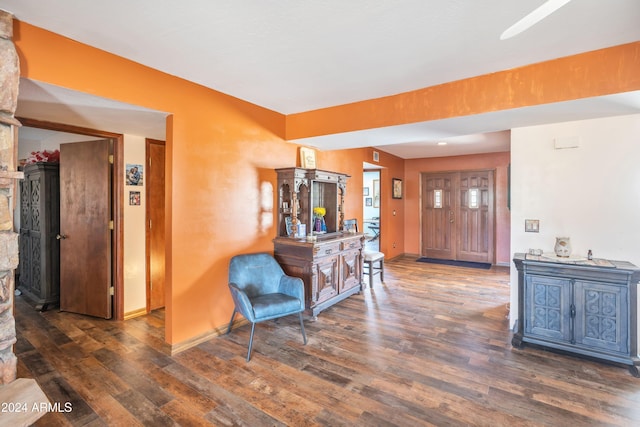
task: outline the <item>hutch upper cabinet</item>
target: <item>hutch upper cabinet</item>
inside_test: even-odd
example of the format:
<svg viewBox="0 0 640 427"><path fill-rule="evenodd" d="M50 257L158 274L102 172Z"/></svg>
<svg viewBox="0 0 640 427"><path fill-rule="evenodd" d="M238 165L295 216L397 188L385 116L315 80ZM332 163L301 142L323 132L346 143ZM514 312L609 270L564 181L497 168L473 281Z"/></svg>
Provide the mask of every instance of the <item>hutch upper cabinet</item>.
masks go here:
<svg viewBox="0 0 640 427"><path fill-rule="evenodd" d="M334 233L340 231L344 216L343 209L344 197L348 175L314 169L290 168L276 169L278 176L279 208L279 237L305 237L313 231L314 223L314 208L324 208L325 212L324 221L326 228L326 233ZM320 231L313 234L324 234Z"/></svg>
<svg viewBox="0 0 640 427"><path fill-rule="evenodd" d="M361 291L362 273L362 250L365 237L361 234L342 230L344 215L343 205L348 175L314 169L292 168L276 169L278 177L278 234L274 241L274 255L288 275L301 277L305 284L305 303L308 312L315 317L321 311L353 294ZM322 208L324 224L320 231L314 230L315 222L314 208Z"/></svg>
<svg viewBox="0 0 640 427"><path fill-rule="evenodd" d="M516 254L514 260L518 273L518 288L519 296L517 329L512 340L513 347L520 347L526 342L627 365L634 376L639 377L639 366L637 335L637 284L640 279L640 270L629 262L600 259L573 264L569 264L544 257Z"/></svg>

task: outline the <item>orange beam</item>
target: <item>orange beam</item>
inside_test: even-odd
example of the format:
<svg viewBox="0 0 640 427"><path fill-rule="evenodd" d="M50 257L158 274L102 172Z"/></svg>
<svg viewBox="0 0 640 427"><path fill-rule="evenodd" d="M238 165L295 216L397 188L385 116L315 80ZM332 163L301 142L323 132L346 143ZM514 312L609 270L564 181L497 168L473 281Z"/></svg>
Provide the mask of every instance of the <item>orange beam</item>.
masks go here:
<svg viewBox="0 0 640 427"><path fill-rule="evenodd" d="M290 115L286 119L286 140L294 139L434 120L449 118L612 94L640 90L640 42L626 44L556 59L394 95Z"/></svg>

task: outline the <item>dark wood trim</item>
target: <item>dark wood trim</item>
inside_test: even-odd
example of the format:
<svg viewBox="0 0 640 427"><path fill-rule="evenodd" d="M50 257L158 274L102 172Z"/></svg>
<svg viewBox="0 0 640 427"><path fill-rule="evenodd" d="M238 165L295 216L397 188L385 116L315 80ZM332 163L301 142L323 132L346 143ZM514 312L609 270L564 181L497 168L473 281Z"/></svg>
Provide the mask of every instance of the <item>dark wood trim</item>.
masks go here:
<svg viewBox="0 0 640 427"><path fill-rule="evenodd" d="M122 134L59 123L21 117L16 117L23 126L84 135L102 138L110 138L113 142L113 153L114 157L112 198L114 229L114 238L112 248L113 253L112 268L114 292L113 319L124 320L124 267L123 263L124 245L124 214L123 210L124 176L120 171L124 170L123 164L124 154L124 138Z"/></svg>

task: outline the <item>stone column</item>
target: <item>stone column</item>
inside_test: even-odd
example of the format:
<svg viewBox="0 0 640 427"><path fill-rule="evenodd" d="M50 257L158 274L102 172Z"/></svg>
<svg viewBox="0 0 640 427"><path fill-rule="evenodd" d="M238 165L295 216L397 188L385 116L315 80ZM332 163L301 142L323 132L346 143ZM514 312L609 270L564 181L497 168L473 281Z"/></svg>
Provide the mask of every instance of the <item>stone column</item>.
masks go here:
<svg viewBox="0 0 640 427"><path fill-rule="evenodd" d="M17 104L19 80L19 59L12 40L13 32L13 17L10 13L0 10L0 384L8 384L16 379L17 369L17 360L13 350L13 345L16 341L15 322L13 315L14 271L18 265L18 235L13 230L13 213L17 181L23 178L23 174L16 171L17 130L20 124L14 117Z"/></svg>

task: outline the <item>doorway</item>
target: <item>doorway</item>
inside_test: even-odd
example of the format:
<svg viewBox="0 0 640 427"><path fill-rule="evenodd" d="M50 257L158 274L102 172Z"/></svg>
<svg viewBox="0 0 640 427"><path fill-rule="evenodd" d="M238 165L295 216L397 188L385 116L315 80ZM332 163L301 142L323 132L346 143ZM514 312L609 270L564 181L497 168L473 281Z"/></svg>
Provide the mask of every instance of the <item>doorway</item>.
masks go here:
<svg viewBox="0 0 640 427"><path fill-rule="evenodd" d="M476 262L495 263L495 197L494 170L478 170L476 171L460 171L436 173L423 173L421 177L422 241L421 253L423 257Z"/></svg>
<svg viewBox="0 0 640 427"><path fill-rule="evenodd" d="M365 233L365 249L373 251L379 251L380 243L380 204L381 200L380 193L380 170L369 170L365 169L363 172L363 222L361 231Z"/></svg>
<svg viewBox="0 0 640 427"><path fill-rule="evenodd" d="M123 269L123 208L122 204L123 196L124 179L123 174L115 172L123 169L122 161L123 157L123 139L122 135L103 131L25 118L18 118L24 127L41 129L102 139L107 141L110 153L104 162L113 162L107 166L109 176L105 178L110 180L106 194L100 194L106 199L107 209L111 218L104 226L109 228L108 233L108 244L104 245L99 256L108 263L105 274L109 277L107 285L101 287L99 298L102 302L107 301L102 307L111 306L110 313L102 310L97 317L110 317L121 321L124 316ZM65 231L61 229L60 240L64 240ZM86 314L95 316L96 314L89 310ZM63 203L61 211L67 207ZM92 295L93 290L85 292ZM75 308L69 311L76 311ZM86 272L86 267L82 267Z"/></svg>

